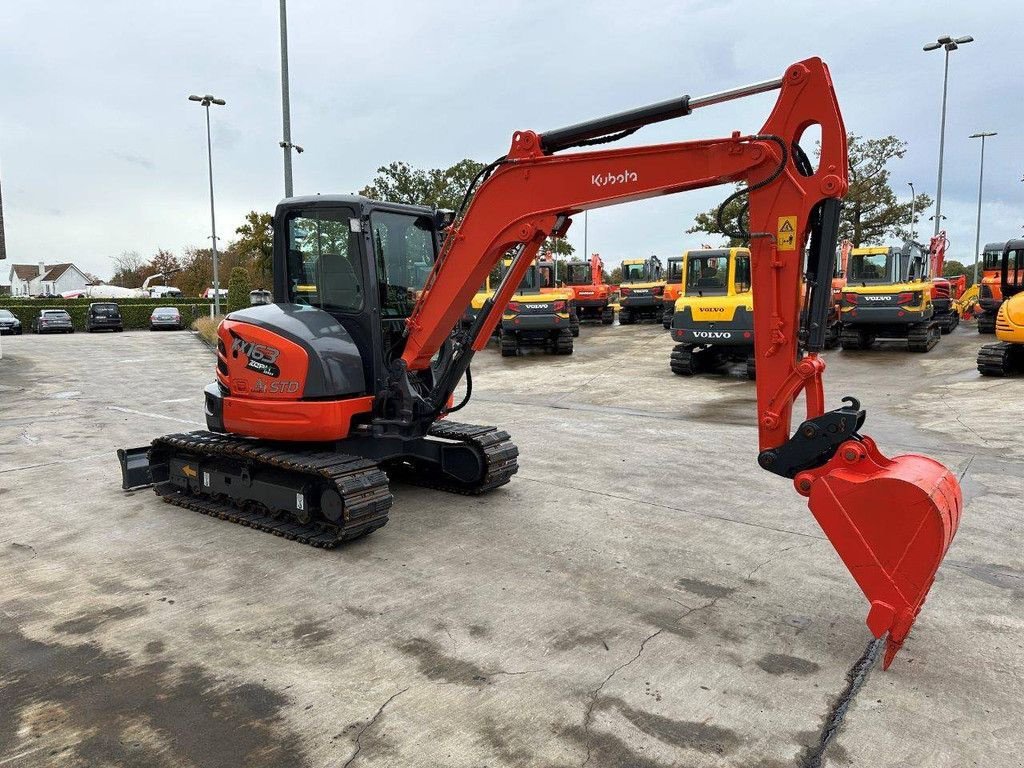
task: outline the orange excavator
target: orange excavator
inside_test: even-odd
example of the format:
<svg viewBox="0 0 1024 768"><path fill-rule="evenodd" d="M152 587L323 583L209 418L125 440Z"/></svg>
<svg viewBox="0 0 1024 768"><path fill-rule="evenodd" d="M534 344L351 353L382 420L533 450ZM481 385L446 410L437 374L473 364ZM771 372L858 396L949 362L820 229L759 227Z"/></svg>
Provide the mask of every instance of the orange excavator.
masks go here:
<svg viewBox="0 0 1024 768"><path fill-rule="evenodd" d="M576 312L580 321L599 321L607 326L614 322L614 310L611 304L612 287L604 279L604 266L599 254L593 253L587 261L576 259L565 262L565 271L564 288L572 290Z"/></svg>
<svg viewBox="0 0 1024 768"><path fill-rule="evenodd" d="M962 500L957 479L945 466L920 454L886 458L862 430L866 414L851 396L837 409L825 410L822 360L842 198L848 187L847 137L828 70L820 59L812 58L791 65L780 78L692 99L686 96L547 132L515 131L509 151L481 170L441 245L438 232L443 216L429 208L379 202L356 196L324 195L284 199L274 213L274 303L233 312L220 325L215 380L205 391L207 431L166 435L146 446L120 451L124 488L153 484L165 502L325 548L383 526L392 500L388 476L460 493L480 494L507 483L518 469L518 451L504 430L450 420L472 395L471 361L486 344L506 305L547 237L565 235L575 215L601 207L719 185L743 184L726 202L746 197L749 231L738 221L726 227L750 241L757 367L758 465L793 483L870 603L866 624L877 638L889 633L884 665L889 664L913 625L959 524ZM649 124L683 116L715 104L778 89L777 103L759 131L703 140L564 152L624 137ZM509 252L513 262L466 332L459 321L491 269ZM820 161L815 168L797 142L809 126L820 125ZM794 429L793 406L802 394L807 413ZM455 403L456 387L465 379L465 394Z"/></svg>

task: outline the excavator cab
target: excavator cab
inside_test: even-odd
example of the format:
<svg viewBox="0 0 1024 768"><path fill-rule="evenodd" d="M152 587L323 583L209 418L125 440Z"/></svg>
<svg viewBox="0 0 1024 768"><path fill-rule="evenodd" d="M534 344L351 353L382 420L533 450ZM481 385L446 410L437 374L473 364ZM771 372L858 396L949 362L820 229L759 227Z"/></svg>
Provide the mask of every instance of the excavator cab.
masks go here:
<svg viewBox="0 0 1024 768"><path fill-rule="evenodd" d="M1001 299L995 323L996 343L985 345L978 351L977 366L980 373L987 376L1008 376L1024 373L1024 239L1010 240L1004 246L999 270Z"/></svg>
<svg viewBox="0 0 1024 768"><path fill-rule="evenodd" d="M664 311L662 301L665 285L661 260L657 256L653 255L645 259L635 259L622 261L621 268L619 324L624 325L647 320L661 319Z"/></svg>
<svg viewBox="0 0 1024 768"><path fill-rule="evenodd" d="M676 301L682 293L683 273L685 254L667 257L665 275L666 283L663 295L663 326L666 330L670 329Z"/></svg>
<svg viewBox="0 0 1024 768"><path fill-rule="evenodd" d="M1001 268L1003 253L1006 247L1007 242L995 242L984 245L982 256L982 273L978 289L978 303L977 326L979 334L990 334L995 333L996 317L1003 298L1001 287Z"/></svg>

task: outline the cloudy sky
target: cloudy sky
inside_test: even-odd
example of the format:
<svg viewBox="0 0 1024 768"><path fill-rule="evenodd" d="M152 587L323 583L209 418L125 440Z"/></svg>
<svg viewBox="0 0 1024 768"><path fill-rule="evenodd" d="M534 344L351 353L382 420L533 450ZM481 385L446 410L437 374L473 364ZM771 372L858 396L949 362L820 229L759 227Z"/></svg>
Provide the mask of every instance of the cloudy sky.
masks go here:
<svg viewBox="0 0 1024 768"><path fill-rule="evenodd" d="M289 0L293 140L308 150L294 161L296 193L351 192L363 186L379 166L398 158L420 166L445 166L465 157L488 161L506 152L513 129L542 130L682 94L697 95L781 75L789 63L817 54L829 63L848 130L867 136L895 134L910 142L907 157L892 166L894 187L909 197L908 182L935 196L943 53L922 53L922 44L941 35L973 35L977 41L952 54L943 208L955 258L970 259L974 243L979 145L967 135L984 129L1000 132L987 146L983 242L1020 234L1024 218L1020 37L1024 12L1019 0L964 2L678 2L411 2L342 3L328 0ZM0 36L0 156L9 262L71 261L106 278L112 270L111 256L131 249L144 255L208 243L209 228L204 125L201 107L186 100L189 93L213 93L229 102L212 114L218 230L228 238L249 209L271 210L283 193L277 0L180 0L169 2L51 0L5 4ZM684 234L694 215L721 200L719 189L594 211L589 217L588 246L612 261L649 253L668 254L700 243L700 236ZM646 128L628 141L645 143L709 137L759 129L775 98L767 95L696 112L692 117ZM584 228L578 220L569 234L581 250Z"/></svg>

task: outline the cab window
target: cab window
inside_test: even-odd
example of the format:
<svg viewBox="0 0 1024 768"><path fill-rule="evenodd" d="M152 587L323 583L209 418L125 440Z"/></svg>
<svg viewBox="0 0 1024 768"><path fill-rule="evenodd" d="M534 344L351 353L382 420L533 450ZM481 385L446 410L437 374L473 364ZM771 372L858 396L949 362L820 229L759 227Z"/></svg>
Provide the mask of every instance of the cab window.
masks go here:
<svg viewBox="0 0 1024 768"><path fill-rule="evenodd" d="M404 318L410 315L419 292L423 287L434 262L435 255L434 246L433 223L430 217L384 211L374 211L370 217L378 276L379 298L382 318Z"/></svg>
<svg viewBox="0 0 1024 768"><path fill-rule="evenodd" d="M358 233L352 231L353 210L346 208L319 208L306 212L298 212L288 218L288 254L287 258L289 302L312 306L327 311L353 313L361 311L364 303L364 287L362 270L359 261Z"/></svg>
<svg viewBox="0 0 1024 768"><path fill-rule="evenodd" d="M708 253L688 256L686 270L685 294L689 296L722 295L727 295L728 259L720 253Z"/></svg>
<svg viewBox="0 0 1024 768"><path fill-rule="evenodd" d="M751 287L751 268L749 255L744 254L735 256L735 289L736 293L744 293L750 291Z"/></svg>

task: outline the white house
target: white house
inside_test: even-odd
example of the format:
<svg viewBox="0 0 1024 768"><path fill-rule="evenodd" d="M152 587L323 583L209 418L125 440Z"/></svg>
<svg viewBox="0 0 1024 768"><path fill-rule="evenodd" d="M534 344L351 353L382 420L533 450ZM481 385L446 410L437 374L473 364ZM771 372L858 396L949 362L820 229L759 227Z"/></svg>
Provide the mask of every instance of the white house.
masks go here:
<svg viewBox="0 0 1024 768"><path fill-rule="evenodd" d="M41 262L37 265L13 264L10 270L11 296L59 296L66 291L84 290L91 280L85 273L73 264L69 263L46 265Z"/></svg>

